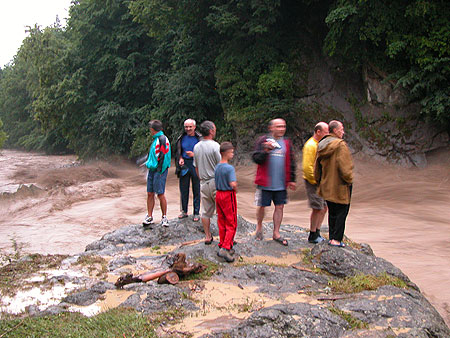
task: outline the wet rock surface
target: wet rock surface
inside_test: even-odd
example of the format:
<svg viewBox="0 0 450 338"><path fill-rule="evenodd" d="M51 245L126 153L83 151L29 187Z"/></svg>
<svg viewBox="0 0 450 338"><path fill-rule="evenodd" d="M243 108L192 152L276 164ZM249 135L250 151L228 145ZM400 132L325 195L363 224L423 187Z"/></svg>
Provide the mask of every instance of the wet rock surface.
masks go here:
<svg viewBox="0 0 450 338"><path fill-rule="evenodd" d="M450 337L450 331L441 317L404 273L386 260L374 256L370 247L366 244L359 245L349 242L346 248L329 247L325 242L315 246L307 242L307 230L293 225L282 225L281 233L289 242L289 246L285 247L272 240L272 224L264 224L265 240L259 241L254 238L255 225L239 217L235 248L237 261L230 265L217 256L217 230L216 219L212 220L211 228L215 239L212 245L205 245L201 224L188 219L171 220L168 229L155 224L152 229L145 229L140 225L129 225L107 234L97 241L89 245L81 256L98 256L109 257L105 269L116 278L124 273L141 272L157 268L166 269L176 253L185 253L189 261L200 259L213 263L217 268L209 280L182 280L176 285L160 285L154 282L128 284L121 290L116 291L112 280L90 275L90 279L77 277L68 277L63 281L77 284L76 288L58 304L40 310L35 307L29 307L29 315L44 315L70 311L72 306L84 307L93 306L103 300L110 292L119 292L117 306L135 309L147 315L175 308L182 309L186 317L197 319L212 313L217 313L217 317L228 315L233 321L225 329L209 317L210 325L206 331L198 331L182 326L172 330L169 322L159 336L183 336L182 332L204 337L440 337ZM343 294L332 290L330 282L359 274L379 275L383 273L407 282L407 289L386 285L374 290ZM207 293L214 289L219 291L234 288L242 293L229 300L220 300L228 295L218 296ZM65 266L75 263L77 259L65 259Z"/></svg>

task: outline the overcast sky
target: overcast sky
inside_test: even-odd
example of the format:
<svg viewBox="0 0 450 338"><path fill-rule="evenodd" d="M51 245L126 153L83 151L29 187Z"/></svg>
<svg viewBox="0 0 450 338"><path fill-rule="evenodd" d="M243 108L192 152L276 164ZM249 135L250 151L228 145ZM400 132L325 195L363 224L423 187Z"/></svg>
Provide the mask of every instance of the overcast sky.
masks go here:
<svg viewBox="0 0 450 338"><path fill-rule="evenodd" d="M33 26L37 24L43 28L52 25L56 20L56 16L58 16L62 25L65 25L65 20L68 16L68 10L72 0L2 0L0 8L0 67L3 68L5 64L11 61L21 45L23 40L28 35L25 32L27 26Z"/></svg>

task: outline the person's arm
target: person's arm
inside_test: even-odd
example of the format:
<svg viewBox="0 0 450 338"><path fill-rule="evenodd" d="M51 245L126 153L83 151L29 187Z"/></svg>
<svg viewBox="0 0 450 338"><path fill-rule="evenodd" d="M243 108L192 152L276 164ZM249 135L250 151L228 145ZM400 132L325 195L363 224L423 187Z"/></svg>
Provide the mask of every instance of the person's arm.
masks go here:
<svg viewBox="0 0 450 338"><path fill-rule="evenodd" d="M315 148L308 144L306 144L303 149L303 155L302 164L303 174L306 180L311 184L316 185L317 183L314 176L314 168L316 153Z"/></svg>
<svg viewBox="0 0 450 338"><path fill-rule="evenodd" d="M342 179L350 186L353 182L353 162L351 154L348 148L348 147L344 141L341 141L338 150L337 158L338 166L339 173Z"/></svg>
<svg viewBox="0 0 450 338"><path fill-rule="evenodd" d="M255 163L260 165L264 164L267 159L268 156L271 149L272 151L273 147L272 145L272 147L266 142L264 142L267 136L263 136L258 139L256 143L254 152L252 154L252 159Z"/></svg>
<svg viewBox="0 0 450 338"><path fill-rule="evenodd" d="M321 160L317 157L315 162L314 169L314 177L317 184L319 184L321 180L322 171L322 167L320 161Z"/></svg>
<svg viewBox="0 0 450 338"><path fill-rule="evenodd" d="M237 192L237 182L236 175L234 167L232 167L231 171L230 169L229 180L229 184L232 189L236 192Z"/></svg>

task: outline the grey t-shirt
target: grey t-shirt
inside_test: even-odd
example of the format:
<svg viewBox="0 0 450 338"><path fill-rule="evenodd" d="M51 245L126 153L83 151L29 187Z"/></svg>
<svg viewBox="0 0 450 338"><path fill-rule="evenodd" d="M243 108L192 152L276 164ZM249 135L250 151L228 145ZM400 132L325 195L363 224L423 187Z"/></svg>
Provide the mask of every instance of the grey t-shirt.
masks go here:
<svg viewBox="0 0 450 338"><path fill-rule="evenodd" d="M214 178L214 173L216 165L220 162L221 158L220 151L220 145L216 142L212 140L202 140L196 144L193 151L194 153L194 166L198 169L199 177L201 181L206 181Z"/></svg>
<svg viewBox="0 0 450 338"><path fill-rule="evenodd" d="M230 182L236 182L236 179L235 170L233 166L227 163L220 163L216 166L215 173L215 182L216 188L217 190L226 191L232 190L234 189L230 186Z"/></svg>
<svg viewBox="0 0 450 338"><path fill-rule="evenodd" d="M270 151L268 161L269 159L269 173L271 185L263 188L264 190L277 191L284 190L286 189L285 176L285 164L286 148L284 138L279 138L281 139L276 140L280 147L281 148L276 148Z"/></svg>

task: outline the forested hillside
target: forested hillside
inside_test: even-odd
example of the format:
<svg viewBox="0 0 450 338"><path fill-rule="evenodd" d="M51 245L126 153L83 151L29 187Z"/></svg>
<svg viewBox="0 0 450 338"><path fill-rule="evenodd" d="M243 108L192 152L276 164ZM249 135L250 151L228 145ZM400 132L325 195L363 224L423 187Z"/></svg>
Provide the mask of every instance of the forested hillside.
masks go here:
<svg viewBox="0 0 450 338"><path fill-rule="evenodd" d="M74 152L83 158L122 154L133 156L144 152L148 145L147 121L156 118L163 121L167 133L173 141L187 116L200 121L207 119L216 121L219 138L233 140L242 150L248 150L252 136L263 131L269 118L280 116L287 120L290 136L302 140L318 119L339 118L346 120L352 114L350 127L364 137L372 137L380 144L379 135L367 133L361 107L367 103L364 74L374 73L395 90L401 90L405 97L401 108L396 100L390 109L398 110L412 104L418 107L414 117L445 131L450 130L450 2L443 0L339 0L333 1L301 0L73 0L67 25L62 28L57 21L52 27L32 26L14 61L0 69L0 118L7 136L5 146L59 152ZM311 69L321 63L326 64L328 74L341 80L330 85L329 92L348 83L342 95L352 109L346 109L332 101L325 103L311 88L315 78L321 80L325 75L311 76ZM409 117L403 117L394 121L400 125ZM313 94L319 100L308 100Z"/></svg>

